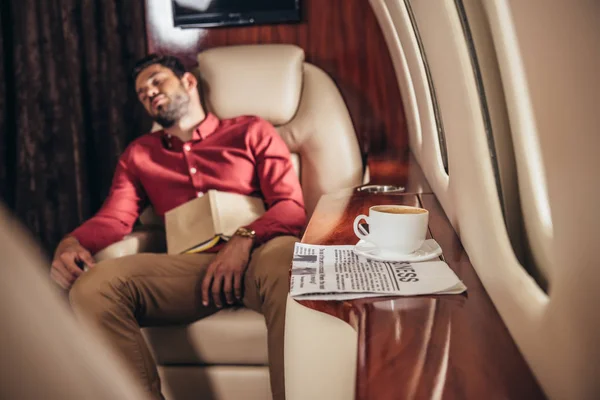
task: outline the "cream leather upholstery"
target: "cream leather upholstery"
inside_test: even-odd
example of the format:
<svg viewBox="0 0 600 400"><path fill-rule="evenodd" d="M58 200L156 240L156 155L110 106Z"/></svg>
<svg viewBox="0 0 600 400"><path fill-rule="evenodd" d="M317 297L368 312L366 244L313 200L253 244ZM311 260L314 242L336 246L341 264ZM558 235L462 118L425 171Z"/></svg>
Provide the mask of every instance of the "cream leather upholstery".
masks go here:
<svg viewBox="0 0 600 400"><path fill-rule="evenodd" d="M133 232L122 240L103 249L94 255L95 260L99 262L106 259L115 258L138 253L149 252L153 252L157 253L166 252L166 242L164 230L157 228L151 228ZM149 217L150 211L148 211L147 218L158 218L157 216Z"/></svg>
<svg viewBox="0 0 600 400"><path fill-rule="evenodd" d="M259 115L275 125L292 153L296 153L299 159L300 175L308 217L322 194L360 185L362 181L363 167L357 140L348 111L334 83L321 69L304 62L304 51L298 47L290 45L251 45L211 49L200 53L198 57L198 69L202 82L202 95L207 109L222 118L246 114Z"/></svg>
<svg viewBox="0 0 600 400"><path fill-rule="evenodd" d="M229 47L223 52L223 48L207 50L198 55L198 71L201 77L202 99L207 109L213 111L221 118L231 118L241 115L258 115L277 126L290 122L297 110L302 90L304 53L300 48L288 45L263 45L261 46L237 46Z"/></svg>
<svg viewBox="0 0 600 400"><path fill-rule="evenodd" d="M309 217L322 194L361 185L363 178L363 167L358 144L349 114L342 98L333 81L319 68L304 62L304 50L292 45L250 45L210 49L199 54L197 74L201 83L201 95L206 109L221 118L228 118L240 115L258 115L274 124L292 153L292 161L301 182ZM177 326L145 329L145 335L152 349L164 380L165 392L169 399L186 399L192 396L210 399L270 399L270 391L267 364L266 331L263 316L247 309L221 311L214 315L186 326ZM95 255L99 260L142 251L155 251L161 233L150 229L110 246ZM144 223L156 224L156 219L149 210L142 215Z"/></svg>
<svg viewBox="0 0 600 400"><path fill-rule="evenodd" d="M148 341L154 350L154 355L158 364L165 365L215 364L238 365L267 365L266 328L263 319L251 310L244 308L239 309L225 309L218 313L192 324L175 327L161 327L147 328L145 333ZM162 345L169 342L168 348Z"/></svg>
<svg viewBox="0 0 600 400"><path fill-rule="evenodd" d="M292 298L288 297L286 313L285 342L285 366L286 400L354 400L355 388L355 379L357 367L357 352L358 332L350 325L336 317L305 307Z"/></svg>
<svg viewBox="0 0 600 400"><path fill-rule="evenodd" d="M20 226L8 216L0 205L0 254L2 254L0 288L0 317L2 324L0 331L0 399L46 399L50 400L79 399L99 400L116 399L144 400L146 396L110 350L96 338L94 333L75 321L66 303L60 296L56 287L51 286L47 265L38 255L40 251L25 235Z"/></svg>
<svg viewBox="0 0 600 400"><path fill-rule="evenodd" d="M412 13L417 20L441 112L448 145L449 177L440 170L434 134L429 127L428 94L420 89L427 82L405 1L396 0L370 0L384 32L393 58L411 127L411 147L435 192L453 223L476 270L517 344L548 397L554 399L596 399L600 391L597 372L600 368L600 320L595 306L600 303L600 271L597 267L596 244L599 236L600 216L597 206L600 195L596 171L600 170L600 136L596 134L600 121L597 72L600 68L600 48L596 45L600 32L600 3L584 0L564 1L464 0L479 60L479 68L483 68L485 95L491 99L486 105L491 111L496 148L508 152L512 148L514 164L501 169L504 203L513 214L505 224L490 156L481 98L462 24L454 1L411 1ZM511 243L511 221L520 202L523 210L526 235L539 270L550 283L546 294L520 262ZM510 140L499 136L510 132Z"/></svg>
<svg viewBox="0 0 600 400"><path fill-rule="evenodd" d="M193 367L187 366L159 366L159 373L163 382L169 383L162 390L167 399L197 399L208 400L231 399L266 400L271 399L269 383L269 373L267 368L262 368L243 366L220 365L216 366Z"/></svg>

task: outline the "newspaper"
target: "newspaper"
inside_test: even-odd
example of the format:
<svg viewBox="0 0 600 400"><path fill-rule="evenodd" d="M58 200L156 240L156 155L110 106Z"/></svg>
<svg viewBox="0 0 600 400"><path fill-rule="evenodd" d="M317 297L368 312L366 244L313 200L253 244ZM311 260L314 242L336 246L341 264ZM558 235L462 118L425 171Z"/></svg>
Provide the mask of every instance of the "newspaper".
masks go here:
<svg viewBox="0 0 600 400"><path fill-rule="evenodd" d="M293 257L290 295L299 300L344 300L380 296L408 296L434 294L457 294L465 291L466 287L444 261L432 261L415 263L405 262L387 262L371 260L355 254L353 245L327 246L296 243Z"/></svg>

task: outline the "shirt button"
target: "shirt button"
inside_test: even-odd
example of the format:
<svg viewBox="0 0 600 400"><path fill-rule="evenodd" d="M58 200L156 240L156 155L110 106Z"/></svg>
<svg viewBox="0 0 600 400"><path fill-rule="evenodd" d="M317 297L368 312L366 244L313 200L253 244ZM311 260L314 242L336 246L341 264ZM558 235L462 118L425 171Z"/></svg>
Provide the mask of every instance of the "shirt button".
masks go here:
<svg viewBox="0 0 600 400"><path fill-rule="evenodd" d="M204 193L200 191L196 193L197 198L198 197L202 197L204 194Z"/></svg>
<svg viewBox="0 0 600 400"><path fill-rule="evenodd" d="M184 151L189 152L191 150L191 146L189 144L185 144L183 148L184 148Z"/></svg>
<svg viewBox="0 0 600 400"><path fill-rule="evenodd" d="M197 170L195 167L191 167L193 168L189 168L191 169L189 170L191 174L196 174Z"/></svg>

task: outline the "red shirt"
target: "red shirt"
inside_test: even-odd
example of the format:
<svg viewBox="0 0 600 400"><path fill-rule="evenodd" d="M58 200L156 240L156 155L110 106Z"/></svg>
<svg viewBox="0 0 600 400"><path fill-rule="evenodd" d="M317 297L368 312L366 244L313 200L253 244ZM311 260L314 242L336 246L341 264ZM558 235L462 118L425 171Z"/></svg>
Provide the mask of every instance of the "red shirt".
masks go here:
<svg viewBox="0 0 600 400"><path fill-rule="evenodd" d="M194 132L192 140L186 143L161 131L147 134L131 143L119 160L108 197L96 215L84 223L71 234L92 254L121 239L130 232L141 211L149 202L159 216L164 217L165 212L203 194L210 189L262 197L266 203L267 212L247 227L255 231L257 246L279 235L299 235L305 224L306 216L300 184L291 162L288 148L272 125L259 117L245 116L221 121L214 114L209 114Z"/></svg>

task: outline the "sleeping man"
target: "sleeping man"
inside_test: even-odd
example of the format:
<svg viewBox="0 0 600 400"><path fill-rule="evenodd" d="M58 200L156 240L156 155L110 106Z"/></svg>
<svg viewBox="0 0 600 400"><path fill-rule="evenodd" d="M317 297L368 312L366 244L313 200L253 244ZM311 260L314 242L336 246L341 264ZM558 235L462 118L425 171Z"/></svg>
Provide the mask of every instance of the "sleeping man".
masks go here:
<svg viewBox="0 0 600 400"><path fill-rule="evenodd" d="M150 55L138 62L132 73L138 97L151 117L165 129L141 136L128 146L118 163L109 195L99 212L62 240L55 251L51 272L51 278L69 292L70 301L76 314L92 324L112 344L149 392L156 398L162 398L157 368L140 330L141 326L188 323L210 315L229 305L242 304L263 314L268 328L268 344L271 385L274 400L284 399L283 342L286 297L289 289L288 272L295 242L304 226L306 217L300 184L292 166L288 149L272 125L259 117L249 116L220 120L202 107L195 76L185 70L180 61L173 57ZM104 261L96 265L92 255L130 232L142 209L149 203L159 215L203 194L209 189L263 197L267 212L249 225L240 227L230 240L215 253L169 255L165 254L140 254ZM90 269L85 273L77 266L86 263Z"/></svg>

